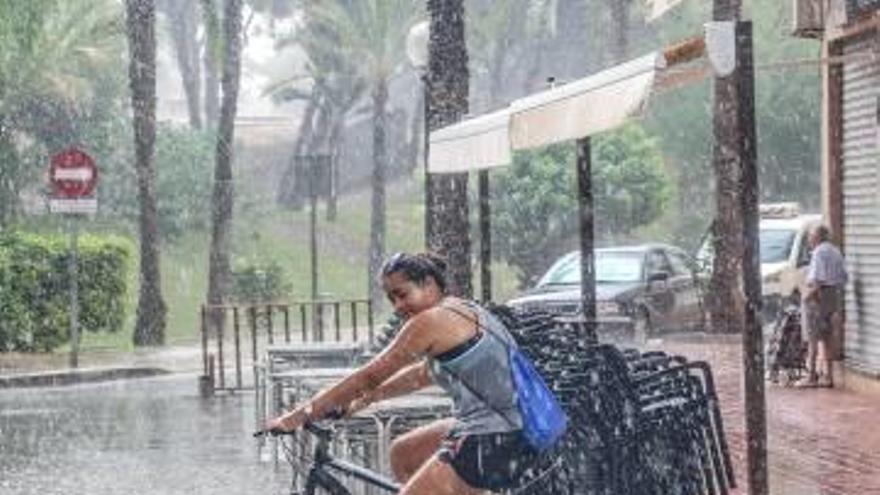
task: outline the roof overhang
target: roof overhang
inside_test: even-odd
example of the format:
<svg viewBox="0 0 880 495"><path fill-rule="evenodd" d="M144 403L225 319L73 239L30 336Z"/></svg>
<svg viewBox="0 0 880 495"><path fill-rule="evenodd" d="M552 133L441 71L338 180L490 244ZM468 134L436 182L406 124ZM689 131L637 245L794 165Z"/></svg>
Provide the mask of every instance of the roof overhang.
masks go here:
<svg viewBox="0 0 880 495"><path fill-rule="evenodd" d="M499 111L466 120L430 133L428 171L432 173L448 173L473 171L507 165L511 160L511 154L509 134L509 112L507 108Z"/></svg>
<svg viewBox="0 0 880 495"><path fill-rule="evenodd" d="M586 137L619 127L631 118L640 117L644 114L657 71L665 68L665 60L661 54L653 53L585 78L514 101L510 108L510 144L516 150L532 148Z"/></svg>
<svg viewBox="0 0 880 495"><path fill-rule="evenodd" d="M688 73L676 73L666 70L670 66L683 64L701 58L705 52L705 44L701 36L641 57L590 76L516 100L504 109L445 127L430 134L429 143L428 172L433 173L465 172L503 166L511 162L512 151L544 146L558 142L583 138L616 128L630 120L644 115L650 97L654 91L675 86L692 78ZM695 77L704 77L706 71L698 70Z"/></svg>

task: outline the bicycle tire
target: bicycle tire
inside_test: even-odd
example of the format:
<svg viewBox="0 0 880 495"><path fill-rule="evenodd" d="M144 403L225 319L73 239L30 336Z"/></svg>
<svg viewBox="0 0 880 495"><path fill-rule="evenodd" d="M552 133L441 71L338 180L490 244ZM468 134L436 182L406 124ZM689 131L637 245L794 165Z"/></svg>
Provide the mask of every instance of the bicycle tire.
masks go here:
<svg viewBox="0 0 880 495"><path fill-rule="evenodd" d="M306 483L305 489L302 495L351 495L351 492L338 480L330 474L322 470L313 469L309 474Z"/></svg>

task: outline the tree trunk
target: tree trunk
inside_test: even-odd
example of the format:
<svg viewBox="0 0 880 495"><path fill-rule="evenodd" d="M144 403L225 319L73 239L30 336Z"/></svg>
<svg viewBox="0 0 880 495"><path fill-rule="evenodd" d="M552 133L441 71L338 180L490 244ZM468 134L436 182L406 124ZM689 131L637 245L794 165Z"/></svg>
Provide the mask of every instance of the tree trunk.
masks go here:
<svg viewBox="0 0 880 495"><path fill-rule="evenodd" d="M10 129L5 126L5 119L0 114L0 163L4 163L0 170L0 231L12 224L19 206L19 185L22 175L20 159L17 155ZM0 95L2 95L2 87L0 87Z"/></svg>
<svg viewBox="0 0 880 495"><path fill-rule="evenodd" d="M195 0L164 0L163 5L169 21L172 40L186 99L190 126L195 129L201 129L202 125L201 112L201 75L198 44L196 39L197 27L197 16Z"/></svg>
<svg viewBox="0 0 880 495"><path fill-rule="evenodd" d="M217 5L214 0L200 0L201 11L206 34L204 51L205 81L205 117L208 127L212 127L217 124L219 113L219 86L218 67L221 57L221 39L219 18L217 14Z"/></svg>
<svg viewBox="0 0 880 495"><path fill-rule="evenodd" d="M298 130L297 138L294 144L294 150L289 165L282 176L276 196L278 203L296 210L302 208L304 199L302 184L305 176L300 169L297 158L305 153L312 139L314 117L319 105L317 97L313 96L308 102Z"/></svg>
<svg viewBox="0 0 880 495"><path fill-rule="evenodd" d="M209 262L208 289L207 297L209 305L219 305L224 303L228 292L230 272L230 243L234 196L232 169L234 137L234 123L236 115L240 73L241 23L242 0L227 0L224 12L223 32L224 50L222 78L222 103L217 138L212 206L212 233ZM215 312L211 319L218 331L222 331L222 316Z"/></svg>
<svg viewBox="0 0 880 495"><path fill-rule="evenodd" d="M160 345L164 343L167 309L161 293L158 216L155 194L154 146L155 142L156 71L155 6L153 0L127 0L126 4L130 59L129 71L132 100L138 194L140 209L139 221L140 239L140 285L134 341L135 346Z"/></svg>
<svg viewBox="0 0 880 495"><path fill-rule="evenodd" d="M370 238L368 258L368 295L374 309L379 308L382 301L382 292L378 277L385 254L386 218L386 207L385 186L387 162L386 137L386 108L388 97L387 79L377 80L373 95L373 155L374 163L372 179Z"/></svg>
<svg viewBox="0 0 880 495"><path fill-rule="evenodd" d="M463 0L428 0L428 10L430 18L429 64L426 76L427 88L428 130L432 131L457 122L468 112L469 79L468 60L464 30L464 9ZM471 298L472 293L470 229L468 223L468 173L450 174L428 174L426 200L427 243L428 248L446 257L449 265L449 293Z"/></svg>
<svg viewBox="0 0 880 495"><path fill-rule="evenodd" d="M330 173L330 179L331 181L329 195L327 202L326 220L331 222L336 220L338 212L338 200L340 193L340 183L339 158L342 148L341 138L345 125L345 112L336 111L333 116L329 142L330 164L331 168Z"/></svg>
<svg viewBox="0 0 880 495"><path fill-rule="evenodd" d="M725 333L741 333L743 329L744 301L741 276L743 251L741 201L739 189L741 166L739 152L739 139L737 122L738 108L736 78L732 75L715 79L713 122L715 141L713 152L713 165L715 180L715 218L713 224L713 247L714 255L712 276L710 280L708 300L713 331ZM714 20L735 20L739 18L738 0L714 0Z"/></svg>

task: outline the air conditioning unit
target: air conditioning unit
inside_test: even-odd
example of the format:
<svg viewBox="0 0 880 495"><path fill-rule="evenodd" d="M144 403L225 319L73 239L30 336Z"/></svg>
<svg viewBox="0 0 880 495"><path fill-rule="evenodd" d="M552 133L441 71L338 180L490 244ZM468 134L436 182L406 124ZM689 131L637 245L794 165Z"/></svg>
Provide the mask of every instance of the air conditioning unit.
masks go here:
<svg viewBox="0 0 880 495"><path fill-rule="evenodd" d="M823 4L826 0L792 0L793 4L793 35L797 37L806 38L821 38L824 29L823 22Z"/></svg>

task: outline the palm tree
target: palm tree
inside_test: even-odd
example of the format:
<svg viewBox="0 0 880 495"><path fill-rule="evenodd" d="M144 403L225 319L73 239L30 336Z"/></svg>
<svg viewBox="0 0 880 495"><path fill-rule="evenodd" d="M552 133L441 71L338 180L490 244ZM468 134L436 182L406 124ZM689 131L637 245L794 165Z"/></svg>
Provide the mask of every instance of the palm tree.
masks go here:
<svg viewBox="0 0 880 495"><path fill-rule="evenodd" d="M219 84L218 67L220 63L222 49L221 32L218 10L217 0L199 0L200 10L205 32L204 56L203 60L205 71L205 91L204 95L205 119L206 123L209 128L217 125L219 114Z"/></svg>
<svg viewBox="0 0 880 495"><path fill-rule="evenodd" d="M428 11L430 20L429 63L426 79L427 86L428 130L432 131L459 121L468 111L469 80L468 55L465 41L463 0L428 0ZM429 175L426 187L426 214L428 247L446 257L450 267L450 290L455 294L468 297L472 294L471 275L471 246L468 219L468 173Z"/></svg>
<svg viewBox="0 0 880 495"><path fill-rule="evenodd" d="M134 129L138 194L140 209L139 223L140 233L140 260L141 280L134 340L135 345L162 345L164 341L167 309L161 293L158 220L155 195L155 173L154 162L156 91L156 72L155 6L153 0L127 0L126 4L130 57L130 83L134 116Z"/></svg>
<svg viewBox="0 0 880 495"><path fill-rule="evenodd" d="M242 20L242 0L226 0L223 17L223 62L221 82L222 96L218 126L212 204L212 233L210 250L207 300L210 305L223 304L228 292L230 273L230 242L234 195L232 170L234 133L234 122L236 117L240 75L241 36ZM215 313L211 320L217 325L222 324L222 318Z"/></svg>
<svg viewBox="0 0 880 495"><path fill-rule="evenodd" d="M360 74L369 89L372 106L373 136L373 161L370 236L370 243L368 255L368 293L375 306L382 302L376 278L385 254L386 216L385 188L387 161L386 124L389 80L405 59L405 42L409 28L414 22L418 13L411 0L336 0L313 4L308 13L313 21L326 30L329 39L336 40L338 48L348 61L359 61Z"/></svg>
<svg viewBox="0 0 880 495"><path fill-rule="evenodd" d="M294 44L302 49L308 60L303 74L298 74L273 82L268 89L268 93L275 93L280 100L306 100L306 108L298 130L293 156L328 153L335 159L339 155L342 144L341 136L349 113L362 98L366 88L366 80L358 66L358 60L348 58L352 53L338 49L339 41L323 24L307 15L306 21L294 37L280 39L279 48ZM302 186L305 182L305 177L297 167L291 166L286 171L281 181L277 195L278 201L283 204L299 207L305 192ZM333 220L335 213L336 191L331 191L327 213L328 219ZM311 82L311 88L307 90L299 88L303 82Z"/></svg>

